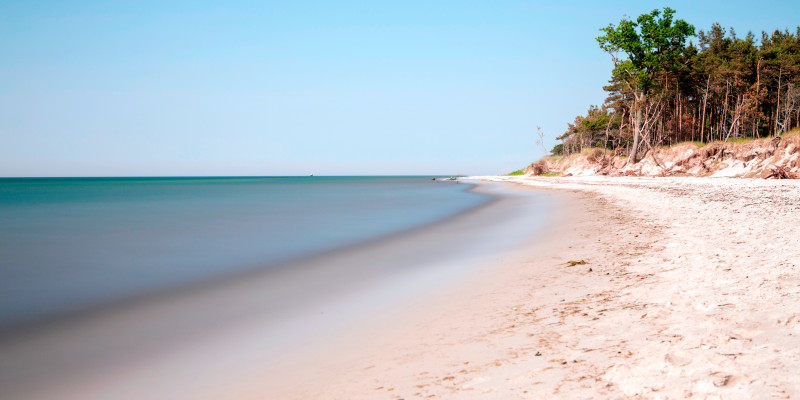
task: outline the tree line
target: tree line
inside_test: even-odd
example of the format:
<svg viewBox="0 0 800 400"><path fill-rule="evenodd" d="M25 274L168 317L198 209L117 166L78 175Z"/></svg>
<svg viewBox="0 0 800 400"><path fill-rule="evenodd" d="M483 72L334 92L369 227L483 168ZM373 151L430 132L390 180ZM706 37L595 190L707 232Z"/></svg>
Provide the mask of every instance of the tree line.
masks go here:
<svg viewBox="0 0 800 400"><path fill-rule="evenodd" d="M552 149L553 154L570 154L588 147L612 149L619 155L625 154L633 162L652 147L690 141L706 143L741 138L757 138L780 135L800 125L800 26L795 32L776 30L770 34L763 31L759 40L751 33L739 38L733 28L726 29L715 22L708 31L698 30L684 20L674 19L674 10L666 8L642 15L635 20L624 19L601 30L603 34L597 38L600 47L610 55L614 66L609 84L603 88L609 95L601 106L591 106L585 115L577 116L565 133L556 139L563 141ZM685 42L696 35L699 44Z"/></svg>

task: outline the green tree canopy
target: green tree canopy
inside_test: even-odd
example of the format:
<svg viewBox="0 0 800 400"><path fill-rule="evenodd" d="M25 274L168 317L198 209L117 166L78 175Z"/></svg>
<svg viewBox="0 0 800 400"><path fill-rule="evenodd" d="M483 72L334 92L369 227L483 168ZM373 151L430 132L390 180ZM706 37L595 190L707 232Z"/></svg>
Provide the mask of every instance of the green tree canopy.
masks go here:
<svg viewBox="0 0 800 400"><path fill-rule="evenodd" d="M616 27L612 24L600 30L606 34L596 38L601 48L612 55L615 66L612 72L615 79L625 81L642 93L647 93L654 83L654 77L656 72L676 70L680 67L678 63L688 37L695 35L695 27L683 20L673 20L674 10L667 7L662 11L654 10L650 13L639 16L635 22L624 18ZM620 52L624 53L624 58L618 56Z"/></svg>
<svg viewBox="0 0 800 400"><path fill-rule="evenodd" d="M658 10L640 16L634 21L624 18L616 27L612 24L600 30L606 34L596 38L601 48L611 55L614 63L612 74L612 81L623 82L634 96L632 107L634 136L629 161L636 162L640 139L644 135L647 141L649 127L661 111L659 108L647 108L651 102L649 97L657 83L657 77L661 74L677 70L681 65L679 60L683 60L686 39L694 34L694 27L683 20L673 20L674 10L670 8L664 8L663 12Z"/></svg>
<svg viewBox="0 0 800 400"><path fill-rule="evenodd" d="M730 138L757 138L772 135L776 136L800 127L800 27L793 31L786 29L762 31L759 39L751 32L740 38L733 28L725 28L714 22L707 31L699 30L697 46L687 41L695 29L686 22L674 19L674 10L665 7L634 19L623 18L620 22L601 29L602 36L597 37L600 47L611 55L615 67L608 85L603 88L609 95L600 107L592 106L585 115L578 116L563 135L557 137L563 143L553 151L570 154L592 146L627 150L631 161L636 161L637 154L645 147L692 141L704 142L725 141Z"/></svg>

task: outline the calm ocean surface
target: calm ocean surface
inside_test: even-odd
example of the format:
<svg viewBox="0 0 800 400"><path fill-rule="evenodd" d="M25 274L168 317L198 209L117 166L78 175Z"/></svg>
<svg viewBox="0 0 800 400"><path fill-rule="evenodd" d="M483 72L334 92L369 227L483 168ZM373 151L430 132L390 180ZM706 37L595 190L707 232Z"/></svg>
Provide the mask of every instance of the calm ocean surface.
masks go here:
<svg viewBox="0 0 800 400"><path fill-rule="evenodd" d="M149 291L167 288L255 268L268 268L281 262L423 225L455 214L487 201L487 197L466 191L469 185L433 180L428 177L217 177L211 178L104 178L0 179L0 326L5 326Z"/></svg>

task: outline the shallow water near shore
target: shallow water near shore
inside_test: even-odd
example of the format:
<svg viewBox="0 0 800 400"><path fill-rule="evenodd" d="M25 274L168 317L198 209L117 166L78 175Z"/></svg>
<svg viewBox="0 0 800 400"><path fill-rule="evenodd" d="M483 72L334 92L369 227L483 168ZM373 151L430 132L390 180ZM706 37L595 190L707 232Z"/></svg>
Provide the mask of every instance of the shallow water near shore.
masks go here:
<svg viewBox="0 0 800 400"><path fill-rule="evenodd" d="M96 305L111 300L214 278L250 269L275 268L279 263L422 225L454 214L486 201L486 197L464 191L469 187L421 177L224 177L220 178L78 178L56 179L0 179L0 294L0 327Z"/></svg>
<svg viewBox="0 0 800 400"><path fill-rule="evenodd" d="M410 212L419 209L425 217L411 218L394 215L385 216L405 223L367 241L362 240L304 257L274 262L275 268L251 269L229 278L213 280L181 290L138 299L35 327L23 335L13 335L0 342L0 389L11 398L47 398L57 393L60 398L106 398L111 399L203 397L223 396L239 378L261 374L277 360L308 343L324 341L326 332L336 329L358 329L374 316L410 300L419 294L446 285L487 264L496 256L529 239L544 226L548 211L555 206L549 196L508 188L501 184L470 185L424 181L419 178L401 178L395 191L384 199L402 202L407 195ZM442 192L434 203L454 201L450 204L426 208L420 205L425 190L414 193L416 184ZM377 207L375 217L382 217L391 211Z"/></svg>

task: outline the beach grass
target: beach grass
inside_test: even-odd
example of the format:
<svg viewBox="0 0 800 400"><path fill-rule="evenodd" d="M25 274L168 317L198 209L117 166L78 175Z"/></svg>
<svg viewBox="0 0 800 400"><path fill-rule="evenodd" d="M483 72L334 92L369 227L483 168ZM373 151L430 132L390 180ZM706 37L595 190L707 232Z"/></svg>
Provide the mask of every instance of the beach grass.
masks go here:
<svg viewBox="0 0 800 400"><path fill-rule="evenodd" d="M796 136L800 136L800 127L799 127L792 129L787 132L782 134L781 137Z"/></svg>
<svg viewBox="0 0 800 400"><path fill-rule="evenodd" d="M730 138L729 140L728 138L728 143L733 143L738 144L750 142L751 142L756 140L760 138Z"/></svg>
<svg viewBox="0 0 800 400"><path fill-rule="evenodd" d="M507 176L516 176L525 175L525 169L520 169L507 174L505 175Z"/></svg>
<svg viewBox="0 0 800 400"><path fill-rule="evenodd" d="M695 145L696 147L701 148L707 145L708 144L700 141L685 141L666 146L664 147L670 149L671 148L682 145L691 144Z"/></svg>

